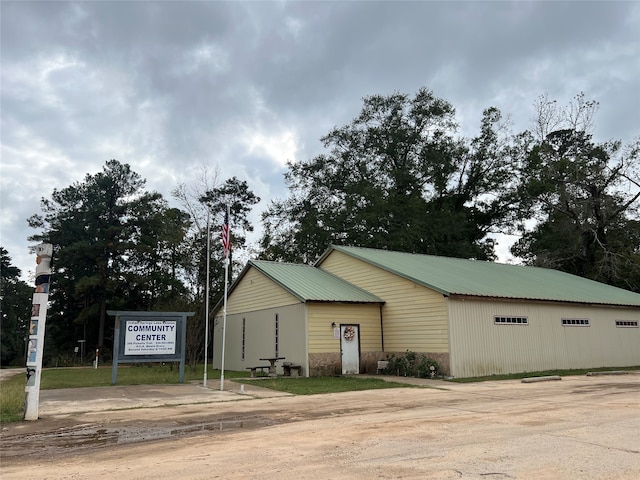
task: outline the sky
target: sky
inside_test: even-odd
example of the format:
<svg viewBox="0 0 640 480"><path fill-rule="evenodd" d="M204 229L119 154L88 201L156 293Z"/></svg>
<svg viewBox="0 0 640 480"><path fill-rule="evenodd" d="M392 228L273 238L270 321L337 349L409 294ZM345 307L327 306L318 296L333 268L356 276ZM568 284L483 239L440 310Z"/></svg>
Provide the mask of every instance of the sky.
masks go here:
<svg viewBox="0 0 640 480"><path fill-rule="evenodd" d="M640 2L462 1L437 2L363 1L159 2L149 1L35 2L3 0L0 4L0 242L28 281L35 269L35 255L29 252L28 236L38 232L28 227L26 219L40 211L40 199L100 171L109 158L125 163L147 180L146 189L162 193L172 206L179 206L170 194L179 184L196 185L205 167L223 180L236 176L262 199L254 210L255 242L262 231L258 215L274 200L288 197L284 179L287 161L306 161L325 151L320 138L336 126L344 126L359 114L364 96L400 92L413 96L422 86L454 105L462 136L477 135L483 109L494 106L510 117L514 133L531 128L535 102L542 94L565 105L580 92L601 103L595 119L597 141L616 139L628 143L640 134ZM498 242L499 260L508 261L509 237Z"/></svg>

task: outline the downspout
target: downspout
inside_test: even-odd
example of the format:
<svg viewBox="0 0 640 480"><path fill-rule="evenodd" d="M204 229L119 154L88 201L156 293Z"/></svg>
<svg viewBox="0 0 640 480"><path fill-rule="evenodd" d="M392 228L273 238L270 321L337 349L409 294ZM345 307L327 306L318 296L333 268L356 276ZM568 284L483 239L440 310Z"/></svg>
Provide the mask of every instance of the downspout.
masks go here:
<svg viewBox="0 0 640 480"><path fill-rule="evenodd" d="M384 335L383 322L382 309L383 305L379 304L380 317L380 321L381 341L381 346L383 354L385 352L384 341Z"/></svg>
<svg viewBox="0 0 640 480"><path fill-rule="evenodd" d="M304 317L304 336L305 340L304 355L305 361L303 366L306 377L311 377L310 367L311 363L309 359L309 334L308 311L308 303L303 301Z"/></svg>
<svg viewBox="0 0 640 480"><path fill-rule="evenodd" d="M449 370L449 376L454 377L453 364L453 359L454 355L452 347L452 340L451 317L451 302L449 294L443 294L446 306L446 311L447 319L446 319L448 343Z"/></svg>

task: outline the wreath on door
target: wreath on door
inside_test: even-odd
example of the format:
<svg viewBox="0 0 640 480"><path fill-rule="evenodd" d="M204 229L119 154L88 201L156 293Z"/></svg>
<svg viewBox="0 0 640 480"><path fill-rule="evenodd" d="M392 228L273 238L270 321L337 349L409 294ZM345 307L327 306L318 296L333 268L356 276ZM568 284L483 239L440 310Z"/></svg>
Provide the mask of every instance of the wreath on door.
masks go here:
<svg viewBox="0 0 640 480"><path fill-rule="evenodd" d="M356 332L354 327L352 326L346 326L343 335L344 339L348 341L352 341L355 337Z"/></svg>

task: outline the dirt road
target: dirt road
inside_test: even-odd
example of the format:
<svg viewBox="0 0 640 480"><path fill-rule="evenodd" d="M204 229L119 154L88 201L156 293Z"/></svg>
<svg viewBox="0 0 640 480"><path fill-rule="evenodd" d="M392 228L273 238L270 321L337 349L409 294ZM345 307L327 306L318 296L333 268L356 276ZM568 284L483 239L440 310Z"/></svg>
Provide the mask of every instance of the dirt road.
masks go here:
<svg viewBox="0 0 640 480"><path fill-rule="evenodd" d="M237 399L203 404L50 415L38 421L2 427L0 477L4 479L85 479L102 478L170 480L183 479L390 479L505 479L640 479L640 374L615 376L567 377L560 381L525 384L518 381L460 384L442 383L439 388L407 388L323 395L255 398L237 394Z"/></svg>

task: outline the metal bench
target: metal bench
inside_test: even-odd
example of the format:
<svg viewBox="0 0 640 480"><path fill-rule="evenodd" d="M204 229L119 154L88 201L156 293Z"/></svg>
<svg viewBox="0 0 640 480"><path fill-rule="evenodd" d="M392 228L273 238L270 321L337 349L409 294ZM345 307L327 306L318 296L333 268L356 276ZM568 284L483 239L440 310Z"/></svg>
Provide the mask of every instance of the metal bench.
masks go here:
<svg viewBox="0 0 640 480"><path fill-rule="evenodd" d="M250 377L255 379L258 368L263 374L266 368L267 372L270 368L270 366L255 366L253 367L246 367L247 370L250 370Z"/></svg>

